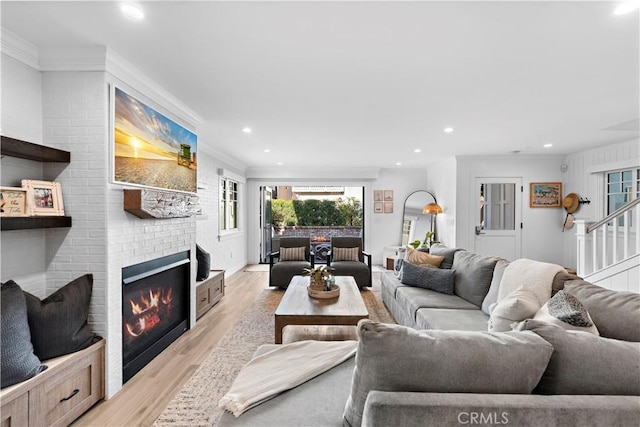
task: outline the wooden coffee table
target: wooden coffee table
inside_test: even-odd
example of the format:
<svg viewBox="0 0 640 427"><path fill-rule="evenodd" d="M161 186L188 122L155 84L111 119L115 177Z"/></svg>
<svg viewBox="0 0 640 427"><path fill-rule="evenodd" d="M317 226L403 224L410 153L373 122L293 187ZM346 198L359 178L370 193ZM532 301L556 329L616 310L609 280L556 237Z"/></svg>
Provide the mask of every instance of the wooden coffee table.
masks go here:
<svg viewBox="0 0 640 427"><path fill-rule="evenodd" d="M301 276L294 276L291 281L275 313L275 344L282 344L282 329L288 325L357 325L359 320L368 318L369 315L357 285L353 277L349 276L335 276L335 282L340 288L340 294L338 298L326 299L316 299L309 296L307 290L310 278Z"/></svg>

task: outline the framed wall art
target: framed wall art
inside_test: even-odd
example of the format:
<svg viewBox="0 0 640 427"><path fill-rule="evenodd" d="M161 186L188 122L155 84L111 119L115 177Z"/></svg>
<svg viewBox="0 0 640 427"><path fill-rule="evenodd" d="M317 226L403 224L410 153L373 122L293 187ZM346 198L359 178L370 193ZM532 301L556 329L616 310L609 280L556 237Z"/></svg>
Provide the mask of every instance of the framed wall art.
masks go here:
<svg viewBox="0 0 640 427"><path fill-rule="evenodd" d="M377 202L374 202L374 213L383 213L383 202L379 201L375 201Z"/></svg>
<svg viewBox="0 0 640 427"><path fill-rule="evenodd" d="M383 201L383 190L374 190L373 194L374 196L374 202L379 202Z"/></svg>
<svg viewBox="0 0 640 427"><path fill-rule="evenodd" d="M28 216L27 207L27 199L26 190L22 188L12 187L0 187L0 216L5 217L17 217Z"/></svg>
<svg viewBox="0 0 640 427"><path fill-rule="evenodd" d="M384 190L384 201L393 201L393 190Z"/></svg>
<svg viewBox="0 0 640 427"><path fill-rule="evenodd" d="M27 207L27 211L30 215L37 216L64 216L64 210L60 183L56 182L29 180L22 180L22 186L26 191Z"/></svg>
<svg viewBox="0 0 640 427"><path fill-rule="evenodd" d="M391 201L385 201L384 204L384 213L393 213L393 202Z"/></svg>
<svg viewBox="0 0 640 427"><path fill-rule="evenodd" d="M197 189L197 135L120 89L114 86L112 92L113 108L113 181L116 183L195 193Z"/></svg>
<svg viewBox="0 0 640 427"><path fill-rule="evenodd" d="M560 208L562 205L562 182L532 182L530 185L530 208Z"/></svg>

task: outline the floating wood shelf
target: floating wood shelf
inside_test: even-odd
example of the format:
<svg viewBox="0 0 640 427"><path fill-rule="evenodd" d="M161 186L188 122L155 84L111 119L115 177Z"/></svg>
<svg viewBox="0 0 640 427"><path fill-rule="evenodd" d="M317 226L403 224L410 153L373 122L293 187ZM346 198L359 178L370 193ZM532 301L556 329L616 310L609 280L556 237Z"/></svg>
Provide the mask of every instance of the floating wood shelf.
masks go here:
<svg viewBox="0 0 640 427"><path fill-rule="evenodd" d="M68 216L39 216L35 217L2 217L0 220L2 231L33 229L48 228L67 228L72 226L72 218Z"/></svg>
<svg viewBox="0 0 640 427"><path fill-rule="evenodd" d="M70 152L28 142L4 136L1 136L0 153L3 155L37 161L46 162L70 163Z"/></svg>
<svg viewBox="0 0 640 427"><path fill-rule="evenodd" d="M196 215L200 212L199 199L197 195L162 190L144 189L124 189L124 210L144 219L154 218L159 219L188 217Z"/></svg>

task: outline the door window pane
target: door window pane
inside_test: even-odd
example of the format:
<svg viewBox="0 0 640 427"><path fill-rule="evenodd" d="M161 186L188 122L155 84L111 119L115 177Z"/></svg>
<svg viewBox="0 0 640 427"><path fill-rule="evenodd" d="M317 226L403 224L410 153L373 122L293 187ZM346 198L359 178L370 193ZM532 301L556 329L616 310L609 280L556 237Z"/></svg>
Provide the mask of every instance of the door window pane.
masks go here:
<svg viewBox="0 0 640 427"><path fill-rule="evenodd" d="M482 184L480 187L480 223L483 230L515 230L515 196L516 186L512 183L493 183L489 184Z"/></svg>

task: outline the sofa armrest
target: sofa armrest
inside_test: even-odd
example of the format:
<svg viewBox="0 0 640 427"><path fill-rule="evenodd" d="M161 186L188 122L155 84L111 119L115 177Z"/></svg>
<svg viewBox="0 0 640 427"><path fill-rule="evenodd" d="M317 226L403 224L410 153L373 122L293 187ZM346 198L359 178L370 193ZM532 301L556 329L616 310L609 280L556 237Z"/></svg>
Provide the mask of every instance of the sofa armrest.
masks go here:
<svg viewBox="0 0 640 427"><path fill-rule="evenodd" d="M370 427L388 425L401 425L405 427L480 425L554 426L563 425L595 426L612 425L634 425L640 416L640 407L637 396L553 395L491 394L444 393L392 392L371 391L367 397L364 409L362 427Z"/></svg>

